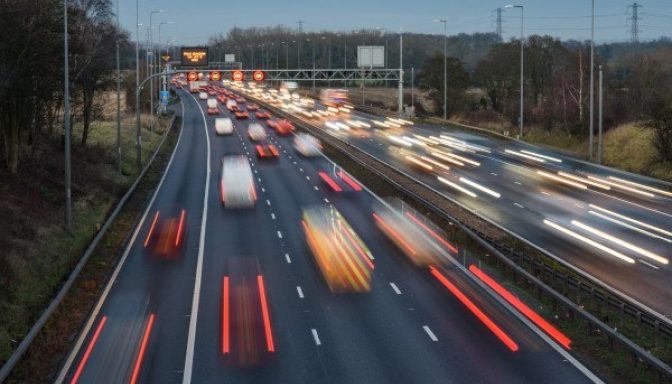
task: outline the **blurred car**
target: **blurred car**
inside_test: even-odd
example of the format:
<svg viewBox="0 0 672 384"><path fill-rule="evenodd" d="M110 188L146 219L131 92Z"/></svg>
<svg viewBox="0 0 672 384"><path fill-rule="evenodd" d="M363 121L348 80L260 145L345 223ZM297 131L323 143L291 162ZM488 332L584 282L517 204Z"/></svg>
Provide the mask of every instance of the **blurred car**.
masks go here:
<svg viewBox="0 0 672 384"><path fill-rule="evenodd" d="M245 119L249 117L249 115L247 111L243 111L239 110L236 106L236 110L234 111L234 115L236 118L237 119Z"/></svg>
<svg viewBox="0 0 672 384"><path fill-rule="evenodd" d="M297 152L306 157L320 156L322 148L320 141L316 138L306 133L297 133L294 139L294 146Z"/></svg>
<svg viewBox="0 0 672 384"><path fill-rule="evenodd" d="M237 104L235 100L233 100L229 99L226 103L226 107L229 111L234 112L232 111L237 110Z"/></svg>
<svg viewBox="0 0 672 384"><path fill-rule="evenodd" d="M223 118L216 118L215 121L215 130L218 135L225 135L232 134L233 132L233 123L231 119L232 118L225 117Z"/></svg>
<svg viewBox="0 0 672 384"><path fill-rule="evenodd" d="M271 359L276 350L273 332L271 308L263 275L258 260L253 257L227 257L224 266L224 275L222 283L222 321L221 350L227 363L238 367L249 368L261 365Z"/></svg>
<svg viewBox="0 0 672 384"><path fill-rule="evenodd" d="M330 187L332 191L337 192L359 192L364 189L348 174L341 169L335 169L331 172L323 171L319 171L318 176Z"/></svg>
<svg viewBox="0 0 672 384"><path fill-rule="evenodd" d="M247 106L247 110L250 111L256 111L260 109L259 105L255 103L248 103Z"/></svg>
<svg viewBox="0 0 672 384"><path fill-rule="evenodd" d="M236 102L241 104L246 103L246 102L245 98L241 97L237 97L235 100Z"/></svg>
<svg viewBox="0 0 672 384"><path fill-rule="evenodd" d="M210 115L218 115L220 114L220 110L217 108L207 108L207 114Z"/></svg>
<svg viewBox="0 0 672 384"><path fill-rule="evenodd" d="M220 183L220 192L222 202L225 208L251 208L255 205L257 197L255 184L251 167L247 158L242 155L229 155L222 158L222 167Z"/></svg>
<svg viewBox="0 0 672 384"><path fill-rule="evenodd" d="M371 290L371 277L374 267L371 254L366 246L339 212L332 206L313 206L303 210L303 217L302 224L308 246L312 252L315 261L331 291L336 293L353 292L366 292Z"/></svg>
<svg viewBox="0 0 672 384"><path fill-rule="evenodd" d="M221 103L224 104L227 102L227 97L221 94L217 96L217 100Z"/></svg>
<svg viewBox="0 0 672 384"><path fill-rule="evenodd" d="M446 263L450 258L450 252L457 254L457 248L451 244L440 235L441 231L432 223L418 213L407 207L401 209L402 204L398 199L393 205L378 203L374 206L373 217L376 225L387 238L392 242L417 266L440 265Z"/></svg>
<svg viewBox="0 0 672 384"><path fill-rule="evenodd" d="M258 119L269 119L271 116L270 112L265 110L260 110L256 112L255 115Z"/></svg>
<svg viewBox="0 0 672 384"><path fill-rule="evenodd" d="M253 141L261 141L266 139L267 137L266 132L264 128L261 124L257 123L250 123L248 129L248 134L249 138Z"/></svg>
<svg viewBox="0 0 672 384"><path fill-rule="evenodd" d="M208 94L211 96L216 96L217 94L217 93L214 89L210 88L208 91Z"/></svg>
<svg viewBox="0 0 672 384"><path fill-rule="evenodd" d="M207 92L201 91L199 94L199 99L204 100L205 100L209 97L208 96Z"/></svg>
<svg viewBox="0 0 672 384"><path fill-rule="evenodd" d="M177 255L185 242L186 230L186 210L182 209L176 216L161 215L160 211L157 210L153 218L144 242L144 247L152 252L153 255L162 258L171 258Z"/></svg>
<svg viewBox="0 0 672 384"><path fill-rule="evenodd" d="M280 135L288 135L292 133L295 129L293 124L289 120L285 119L272 119L267 122L268 126L276 131Z"/></svg>
<svg viewBox="0 0 672 384"><path fill-rule="evenodd" d="M264 144L256 144L257 157L261 159L277 159L279 156L279 151L275 145L271 144L264 143Z"/></svg>
<svg viewBox="0 0 672 384"><path fill-rule="evenodd" d="M218 106L218 102L216 98L208 98L207 101L207 107L211 109L215 108Z"/></svg>

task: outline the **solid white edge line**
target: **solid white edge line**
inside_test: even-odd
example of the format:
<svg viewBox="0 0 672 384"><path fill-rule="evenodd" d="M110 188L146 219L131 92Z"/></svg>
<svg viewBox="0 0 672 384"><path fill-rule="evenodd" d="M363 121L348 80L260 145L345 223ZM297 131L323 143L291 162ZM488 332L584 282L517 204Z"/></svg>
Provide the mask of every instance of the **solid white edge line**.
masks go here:
<svg viewBox="0 0 672 384"><path fill-rule="evenodd" d="M106 286L77 341L61 370L55 382L59 384L63 382L81 348L93 325L104 303L124 264L149 212L150 211L167 175L181 141L184 123L184 102L181 102L182 112L182 121L178 140L160 181L135 230L118 264L110 278Z"/></svg>
<svg viewBox="0 0 672 384"><path fill-rule="evenodd" d="M188 334L187 346L183 374L183 384L189 384L191 383L195 345L196 328L197 322L202 276L204 250L205 232L207 221L208 204L211 169L211 149L206 117L200 104L196 100L193 95L189 94L197 104L203 118L207 147L207 157L206 178L202 218L201 225L199 243L199 247L194 288Z"/></svg>

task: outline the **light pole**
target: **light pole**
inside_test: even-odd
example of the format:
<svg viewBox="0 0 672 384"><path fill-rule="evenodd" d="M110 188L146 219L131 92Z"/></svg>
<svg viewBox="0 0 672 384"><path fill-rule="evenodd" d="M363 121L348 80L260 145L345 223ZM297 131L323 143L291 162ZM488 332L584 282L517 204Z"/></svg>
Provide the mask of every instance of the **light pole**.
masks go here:
<svg viewBox="0 0 672 384"><path fill-rule="evenodd" d="M443 23L444 29L444 51L443 55L444 63L444 75L443 96L444 101L443 106L443 119L446 120L447 118L447 19L442 19L440 20L434 20L434 22Z"/></svg>
<svg viewBox="0 0 672 384"><path fill-rule="evenodd" d="M153 74L152 67L154 65L153 42L153 30L152 19L154 14L164 13L164 10L155 10L150 12L149 35L149 44L148 51L152 50L152 56L151 65L148 61L148 65L150 69L147 73L151 76L152 72ZM150 80L150 114L154 114L154 80Z"/></svg>
<svg viewBox="0 0 672 384"><path fill-rule="evenodd" d="M521 18L520 41L520 113L519 120L520 130L519 137L522 138L524 133L523 129L524 125L524 7L521 5L507 5L503 8L519 8L521 12Z"/></svg>
<svg viewBox="0 0 672 384"><path fill-rule="evenodd" d="M117 0L116 7L116 23L117 27L116 52L116 62L117 103L117 149L118 171L121 175L122 171L122 165L121 142L121 115L120 104L121 84L120 61L120 42L119 35L120 31L119 10L119 4L120 0Z"/></svg>
<svg viewBox="0 0 672 384"><path fill-rule="evenodd" d="M136 91L140 85L140 76L139 72L140 68L139 59L139 38L140 40L139 31L140 26L139 19L139 0L136 0ZM141 135L140 124L136 124L136 153L138 170L142 169L141 168ZM136 100L136 106L138 109L140 105L139 100ZM139 96L139 92L136 92L136 98L138 94Z"/></svg>
<svg viewBox="0 0 672 384"><path fill-rule="evenodd" d="M590 76L590 109L589 116L590 120L589 125L589 160L593 160L593 146L594 124L594 38L595 20L594 16L595 6L595 2L596 1L592 0L591 15L591 53Z"/></svg>
<svg viewBox="0 0 672 384"><path fill-rule="evenodd" d="M347 70L347 38L345 31L343 35L344 39L344 69ZM347 80L344 80L344 87L347 88ZM346 72L346 79L347 77L347 71Z"/></svg>
<svg viewBox="0 0 672 384"><path fill-rule="evenodd" d="M164 25L172 24L175 22L171 21L166 21L164 22L160 22L158 28L158 39L159 51L157 56L155 57L158 57L158 70L161 71L161 26ZM161 78L164 83L165 83L165 75Z"/></svg>
<svg viewBox="0 0 672 384"><path fill-rule="evenodd" d="M598 150L597 158L598 164L602 164L603 154L603 66L599 64L599 74L598 83L599 87L598 94Z"/></svg>
<svg viewBox="0 0 672 384"><path fill-rule="evenodd" d="M71 163L70 140L70 117L69 84L69 68L68 33L68 1L64 0L64 87L64 132L65 136L64 140L65 182L65 225L68 232L72 232L72 212L71 189Z"/></svg>

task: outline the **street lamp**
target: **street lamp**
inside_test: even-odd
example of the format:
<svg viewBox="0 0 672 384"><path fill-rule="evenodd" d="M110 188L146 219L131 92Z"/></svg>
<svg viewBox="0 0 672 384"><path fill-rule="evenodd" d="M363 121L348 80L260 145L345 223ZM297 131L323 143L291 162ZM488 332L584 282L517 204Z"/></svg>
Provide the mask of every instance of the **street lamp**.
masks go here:
<svg viewBox="0 0 672 384"><path fill-rule="evenodd" d="M524 119L524 28L524 7L521 5L507 5L503 8L509 9L510 8L519 8L521 12L521 19L520 42L520 115L519 117L520 131L519 135L521 139L523 135Z"/></svg>
<svg viewBox="0 0 672 384"><path fill-rule="evenodd" d="M120 105L121 93L121 83L120 60L120 38L119 40L120 26L119 15L120 13L119 8L119 4L120 0L117 0L116 7L116 25L117 29L116 50L116 61L117 105L117 149L118 171L121 175L122 171L121 139L121 109Z"/></svg>
<svg viewBox="0 0 672 384"><path fill-rule="evenodd" d="M163 21L165 22L160 22L158 28L158 39L159 51L157 56L155 57L158 57L158 70L161 71L161 26L164 25L172 24L175 22L171 21ZM160 77L164 86L166 81L165 76ZM164 87L162 87L162 91L163 89L165 91Z"/></svg>
<svg viewBox="0 0 672 384"><path fill-rule="evenodd" d="M68 32L68 1L64 0L64 86L64 127L65 165L65 200L66 205L65 214L65 225L68 232L72 231L72 211L71 188L71 173L70 130L70 117L69 84L69 71Z"/></svg>
<svg viewBox="0 0 672 384"><path fill-rule="evenodd" d="M443 19L437 19L433 22L443 23L444 27L444 51L443 55L444 61L444 82L443 91L444 95L443 112L443 119L446 120L447 118L447 20Z"/></svg>
<svg viewBox="0 0 672 384"><path fill-rule="evenodd" d="M152 62L151 66L148 61L148 65L151 70L147 73L149 77L153 73L152 68L154 64L153 45L153 32L152 19L154 14L164 13L164 10L155 10L150 12L149 35L149 45L148 50L152 50ZM150 114L154 114L154 81L153 78L150 82Z"/></svg>
<svg viewBox="0 0 672 384"><path fill-rule="evenodd" d="M596 1L592 0L591 17L591 53L590 76L590 107L589 138L589 160L592 160L593 156L593 146L594 124L594 71L594 42L595 20L595 2Z"/></svg>

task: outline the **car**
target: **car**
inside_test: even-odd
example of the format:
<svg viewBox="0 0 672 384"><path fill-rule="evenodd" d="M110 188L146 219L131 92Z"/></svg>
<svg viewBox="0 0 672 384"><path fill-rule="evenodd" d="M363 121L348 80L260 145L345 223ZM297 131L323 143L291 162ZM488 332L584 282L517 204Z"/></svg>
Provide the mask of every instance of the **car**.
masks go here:
<svg viewBox="0 0 672 384"><path fill-rule="evenodd" d="M155 256L164 259L177 257L185 242L187 226L186 223L186 210L182 209L176 212L164 212L163 214L157 210L154 215L146 236L144 243L144 247L150 251Z"/></svg>
<svg viewBox="0 0 672 384"><path fill-rule="evenodd" d="M255 113L256 118L261 119L269 119L271 116L270 112L265 110L260 110ZM248 108L249 110L249 107Z"/></svg>
<svg viewBox="0 0 672 384"><path fill-rule="evenodd" d="M199 99L204 100L205 100L209 97L208 96L207 92L201 91L199 94Z"/></svg>
<svg viewBox="0 0 672 384"><path fill-rule="evenodd" d="M232 118L224 117L222 118L216 118L215 121L215 130L218 135L225 135L232 134L233 132L233 123L231 119Z"/></svg>
<svg viewBox="0 0 672 384"><path fill-rule="evenodd" d="M248 129L248 135L252 141L260 141L265 140L267 136L264 128L261 124L257 123L250 123Z"/></svg>
<svg viewBox="0 0 672 384"><path fill-rule="evenodd" d="M207 114L210 115L218 115L220 114L220 110L217 108L207 108Z"/></svg>
<svg viewBox="0 0 672 384"><path fill-rule="evenodd" d="M229 111L234 112L236 109L237 111L237 104L235 100L233 100L229 99L226 103L226 107Z"/></svg>
<svg viewBox="0 0 672 384"><path fill-rule="evenodd" d="M226 209L241 208L254 208L257 198L256 188L251 167L247 157L240 155L229 155L222 158L222 168L220 182L220 194L222 203Z"/></svg>
<svg viewBox="0 0 672 384"><path fill-rule="evenodd" d="M208 92L209 95L212 96L216 96L216 94L217 94L215 90L211 89L209 89Z"/></svg>
<svg viewBox="0 0 672 384"><path fill-rule="evenodd" d="M247 111L244 111L238 110L237 105L235 110L234 115L236 118L237 119L245 119L249 117L249 115Z"/></svg>
<svg viewBox="0 0 672 384"><path fill-rule="evenodd" d="M208 98L207 100L207 104L208 108L216 108L218 104L218 102L216 98Z"/></svg>
<svg viewBox="0 0 672 384"><path fill-rule="evenodd" d="M264 144L256 144L257 157L261 159L277 159L279 156L279 151L275 145L271 144L264 143Z"/></svg>
<svg viewBox="0 0 672 384"><path fill-rule="evenodd" d="M272 119L267 122L268 126L276 131L280 135L288 135L292 133L295 129L293 124L289 120L285 119Z"/></svg>
<svg viewBox="0 0 672 384"><path fill-rule="evenodd" d="M247 104L247 110L250 111L256 111L260 108L258 104L254 103L251 103Z"/></svg>
<svg viewBox="0 0 672 384"><path fill-rule="evenodd" d="M273 360L277 347L274 341L273 312L270 303L272 296L268 294L261 265L255 256L227 255L223 263L223 274L221 289L222 294L221 303L221 350L225 364L246 369L257 367Z"/></svg>
<svg viewBox="0 0 672 384"><path fill-rule="evenodd" d="M309 157L320 156L322 148L320 141L316 138L306 133L297 133L294 139L294 146L297 152L298 152L305 157Z"/></svg>
<svg viewBox="0 0 672 384"><path fill-rule="evenodd" d="M227 98L223 95L219 95L218 94L217 99L220 103L225 104L227 102Z"/></svg>
<svg viewBox="0 0 672 384"><path fill-rule="evenodd" d="M318 176L329 186L331 190L338 193L345 192L359 192L363 190L360 184L356 181L349 175L341 169L332 169L328 171L319 171Z"/></svg>
<svg viewBox="0 0 672 384"><path fill-rule="evenodd" d="M242 103L240 104L246 103L246 102L245 98L241 97L238 97L234 100L238 103Z"/></svg>
<svg viewBox="0 0 672 384"><path fill-rule="evenodd" d="M451 255L457 255L459 249L445 239L441 230L419 213L404 205L401 200L393 199L386 202L378 202L374 204L372 215L376 225L383 234L412 262L418 267L436 266L448 263L451 259Z"/></svg>
<svg viewBox="0 0 672 384"><path fill-rule="evenodd" d="M365 244L333 205L317 205L304 208L301 222L308 246L321 273L331 291L335 293L360 292L368 292L371 288L371 275L374 268L372 255Z"/></svg>

